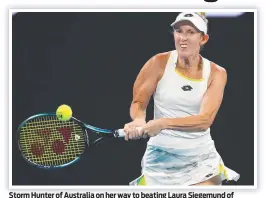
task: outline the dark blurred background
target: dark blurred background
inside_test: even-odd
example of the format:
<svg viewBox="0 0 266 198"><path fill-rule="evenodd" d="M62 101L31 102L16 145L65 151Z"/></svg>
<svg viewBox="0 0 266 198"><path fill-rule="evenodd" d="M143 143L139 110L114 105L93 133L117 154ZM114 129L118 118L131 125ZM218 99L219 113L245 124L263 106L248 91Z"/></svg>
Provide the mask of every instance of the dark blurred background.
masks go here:
<svg viewBox="0 0 266 198"><path fill-rule="evenodd" d="M175 19L178 13L143 13L128 13L124 12L116 13L74 13L33 13L17 13L12 20L12 122L13 129L12 154L12 185L126 185L140 175L140 162L146 147L146 140L132 141L115 140L104 143L95 149L87 150L80 160L71 166L55 170L43 170L30 165L23 159L17 146L16 132L18 125L27 118L32 115L44 112L54 112L59 105L67 104L72 107L74 116L89 124L104 128L120 128L130 121L129 110L132 97L132 87L138 73L143 65L149 58L158 53L173 50L174 46L170 25ZM254 185L254 13L246 13L241 16L234 18L209 18L209 29L210 39L202 52L203 56L224 67L229 75L223 102L215 121L211 128L211 134L216 143L217 149L224 161L225 165L239 173L241 177L239 181L239 185ZM153 100L151 100L147 113L148 121L153 115Z"/></svg>

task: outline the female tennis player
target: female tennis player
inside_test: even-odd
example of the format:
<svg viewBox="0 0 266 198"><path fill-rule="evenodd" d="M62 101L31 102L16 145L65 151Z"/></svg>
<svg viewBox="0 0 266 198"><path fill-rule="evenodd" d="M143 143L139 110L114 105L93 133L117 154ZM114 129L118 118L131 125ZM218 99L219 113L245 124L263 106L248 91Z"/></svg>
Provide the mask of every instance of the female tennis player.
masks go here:
<svg viewBox="0 0 266 198"><path fill-rule="evenodd" d="M222 159L216 150L214 142L210 134L210 128L215 118L221 104L227 79L227 74L225 69L200 55L200 50L207 42L209 38L207 31L208 21L203 13L198 13L188 12L179 14L176 19L171 25L174 31L174 40L176 49L172 51L158 54L151 58L143 67L138 75L134 84L133 93L133 100L130 109L130 115L133 121L124 125L124 130L126 134L125 139L133 139L145 136L150 136L145 153L142 160L142 175L130 183L130 185L221 185L223 180L238 180L240 175L225 166ZM146 118L145 114L146 108L152 95L154 96L154 119L146 123Z"/></svg>

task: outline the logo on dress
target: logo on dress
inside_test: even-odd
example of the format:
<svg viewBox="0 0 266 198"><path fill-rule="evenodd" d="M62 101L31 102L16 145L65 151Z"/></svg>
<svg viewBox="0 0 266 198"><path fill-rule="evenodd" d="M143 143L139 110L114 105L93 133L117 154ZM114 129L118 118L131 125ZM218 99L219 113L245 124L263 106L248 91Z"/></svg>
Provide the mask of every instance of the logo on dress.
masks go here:
<svg viewBox="0 0 266 198"><path fill-rule="evenodd" d="M180 88L184 89L182 90L185 91L191 91L193 89L190 85L186 85Z"/></svg>

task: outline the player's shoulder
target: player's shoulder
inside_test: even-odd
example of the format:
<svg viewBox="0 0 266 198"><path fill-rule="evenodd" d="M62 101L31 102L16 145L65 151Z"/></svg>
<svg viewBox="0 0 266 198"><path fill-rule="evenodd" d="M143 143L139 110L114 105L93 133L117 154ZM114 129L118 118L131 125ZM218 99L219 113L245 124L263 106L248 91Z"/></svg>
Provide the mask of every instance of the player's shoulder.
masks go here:
<svg viewBox="0 0 266 198"><path fill-rule="evenodd" d="M219 76L223 78L227 78L227 72L225 68L213 62L210 62L211 70L211 75L214 76Z"/></svg>
<svg viewBox="0 0 266 198"><path fill-rule="evenodd" d="M155 54L151 59L150 59L154 66L159 66L157 67L163 68L165 67L169 58L171 54L171 51L166 51L168 52L163 52Z"/></svg>
<svg viewBox="0 0 266 198"><path fill-rule="evenodd" d="M168 51L166 52L161 52L156 54L151 58L158 61L164 61L169 59L167 58L169 58L172 51Z"/></svg>

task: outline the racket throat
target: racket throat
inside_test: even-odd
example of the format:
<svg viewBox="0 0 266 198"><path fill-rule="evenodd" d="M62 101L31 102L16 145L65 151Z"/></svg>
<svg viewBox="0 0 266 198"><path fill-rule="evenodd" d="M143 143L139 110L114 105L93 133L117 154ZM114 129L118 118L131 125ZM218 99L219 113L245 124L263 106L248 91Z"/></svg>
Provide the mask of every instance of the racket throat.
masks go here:
<svg viewBox="0 0 266 198"><path fill-rule="evenodd" d="M96 146L100 144L101 142L106 141L113 138L114 137L113 134L107 134L109 135L105 134L106 135L102 136L91 142L89 140L89 146Z"/></svg>

